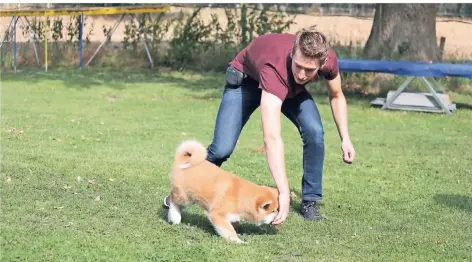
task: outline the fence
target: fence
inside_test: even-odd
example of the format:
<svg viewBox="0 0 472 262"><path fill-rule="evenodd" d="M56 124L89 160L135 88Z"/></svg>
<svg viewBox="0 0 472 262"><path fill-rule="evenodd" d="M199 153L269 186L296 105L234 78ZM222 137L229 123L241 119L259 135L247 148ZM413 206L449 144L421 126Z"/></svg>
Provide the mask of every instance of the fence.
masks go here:
<svg viewBox="0 0 472 262"><path fill-rule="evenodd" d="M227 50L220 49L224 52L231 53L237 49L241 39L236 40L233 38L240 38L237 34L244 30L249 35L261 34L271 31L282 31L287 27L285 22L280 23L280 14L262 14L256 15L251 11L246 12L248 23L243 30L233 28L240 25L238 10L227 10L226 15L236 19L229 19L230 25L221 25L217 15L201 15L192 9L184 15L180 12L161 12L153 17L144 15L144 13L155 13L150 6L143 6L143 10L139 10L135 7L95 8L94 14L99 14L97 10L113 10L118 9L123 10L136 9L136 13L142 13L141 18L124 21L124 26L118 27L122 18L118 17L115 23L110 26L108 19L101 17L96 18L103 24L105 40L97 39L97 34L94 34L94 38L90 43L95 44L93 40L101 42L85 65L89 64L92 58L97 54L101 47L109 48L113 51L123 51L119 54L114 53L115 57L132 65L136 60L136 54L127 57L121 56L143 42L149 60L153 67L153 61L152 57L159 48L158 43L165 41L173 47L173 51L168 53L166 59L173 65L185 65L192 56L198 55L203 51L210 55L209 49L215 48L215 41L219 42L218 48L230 46ZM82 37L86 30L81 12L89 9L63 8L46 15L44 9L39 11L35 10L21 11L3 11L4 16L13 16L9 28L16 29L15 15L37 15L41 20L35 25L26 21L23 32L26 37L23 41L32 44L39 64L35 42L44 42L44 57L47 61L47 44L52 36L56 45L72 47L79 43L82 54ZM11 41L3 41L12 44L13 57L12 62L15 72L17 66L16 55L17 35L13 31L4 35ZM69 25L63 24L61 18L56 16L63 14L69 16L78 15L78 25L75 29L72 21ZM78 38L64 39L63 34L75 33L76 29L80 30ZM148 48L146 39L149 35L153 48ZM203 16L206 19L210 18L210 23L203 22L199 19ZM119 36L112 40L112 35L116 30ZM10 53L10 50L2 50L2 53ZM169 20L172 24L173 28L169 28ZM247 36L243 39L251 39L251 36ZM50 17L58 20L49 21ZM80 66L82 66L82 60L79 60ZM149 49L154 50L152 55ZM135 28L138 23L140 28ZM224 53L222 57L228 57ZM6 65L2 61L2 66ZM30 31L32 27L34 32Z"/></svg>
<svg viewBox="0 0 472 262"><path fill-rule="evenodd" d="M143 34L136 24L142 25L143 20L134 18L129 20L110 14L104 16L117 20L113 22L97 13L88 19L87 15L82 16L80 10L123 10L127 8L153 8L148 5L135 6L115 4L111 7L81 7L77 5L50 4L50 7L60 7L71 20L69 24L62 23L57 16L61 13L56 13L46 16L43 11L29 22L28 16L21 16L15 21L13 10L24 9L24 4L10 4L10 8L8 20L2 20L3 30L10 24L17 27L18 33L4 35L6 40L1 47L1 64L2 68L11 67L16 71L18 66L23 67L30 66L33 60L40 66L40 57L44 57L44 69L61 59L75 59L70 64L82 66L88 65L93 61L104 61L110 57L104 54L113 54L117 60L108 60L108 64L123 61L138 68L136 61L140 59L152 66L156 60L164 63L164 66L188 66L190 59L199 59L195 67L205 70L223 67L239 48L231 38L237 38L237 42L242 40L241 31L252 31L257 35L265 32L281 30L293 32L304 26L316 24L333 40L341 57L346 58L359 56L371 29L372 19L354 19L351 17L367 15L373 11L374 4L322 4L252 5L256 10L273 9L298 10L293 25L280 21L289 19L290 15L266 14L251 20L247 18L246 24L242 26L241 6L235 9L236 4L213 4L199 5L204 7L194 20L188 20L193 14L189 10L186 17L182 17L178 29L168 27L167 18L179 16L179 9L173 7L164 13L155 14L152 22L144 21L146 33ZM448 38L444 53L455 53L457 49L468 50L470 41L465 33L458 33L456 28L462 27L462 32L471 32L472 28L471 23L454 23L447 22L438 25L438 37ZM56 50L70 40L73 51L60 58L48 53L48 47ZM463 4L442 4L441 8L448 12L453 9L462 12L471 5ZM217 39L206 45L200 56L196 43L190 43L193 38L200 45L209 38ZM324 15L313 16L303 15L308 9L317 7ZM138 53L123 54L138 44L145 46ZM37 8L44 8L48 4L29 4L32 13ZM333 17L328 14L339 14L351 12L350 17ZM103 27L92 33L94 22ZM170 45L170 49L161 49L161 44ZM223 11L220 7L232 7ZM67 37L79 31L77 36ZM231 44L231 48L225 48L226 44ZM89 60L83 64L83 57ZM44 37L44 32L48 32L48 37ZM37 42L45 45L36 46ZM18 58L15 53L22 53ZM233 20L233 24L226 23ZM99 30L103 28L103 35ZM161 59L162 54L167 57ZM165 20L161 14L167 17ZM176 60L181 61L177 65ZM42 26L47 24L47 28Z"/></svg>
<svg viewBox="0 0 472 262"><path fill-rule="evenodd" d="M126 7L108 8L104 7L92 8L73 8L51 9L36 9L26 10L0 11L0 17L12 17L10 24L6 31L9 32L11 30L13 37L13 42L14 71L17 71L16 57L17 53L16 46L16 29L18 20L25 16L26 23L30 24L26 17L30 16L43 17L46 19L51 16L70 15L80 15L79 32L79 38L80 50L79 54L80 58L80 67L82 67L83 49L83 24L85 15L121 15L114 25L112 30L108 32L106 37L89 60L87 64L89 64L96 54L113 33L126 14L132 15L137 14L163 12L168 11L170 7L156 6L146 6L144 7ZM45 72L48 68L48 37L44 37L44 62ZM44 26L44 35L49 36L48 26ZM37 60L39 61L35 43L33 38L33 44ZM1 47L9 34L6 34L0 46ZM146 43L143 43L149 55L149 51Z"/></svg>
<svg viewBox="0 0 472 262"><path fill-rule="evenodd" d="M314 12L323 15L349 15L362 17L373 16L375 9L375 4L339 4L324 3L320 4L270 4L270 10L275 11L287 11L301 14L310 12ZM53 4L49 3L35 4L19 4L4 4L0 5L0 8L4 10L22 9L29 8L56 8L89 7L113 7L139 5L144 5L142 4L134 4L130 3L122 4L111 4L107 3L97 4ZM472 18L472 3L444 3L439 5L438 16L443 17ZM237 7L241 4L223 4L219 3L213 4L187 4L181 6L192 6L194 7L201 6L213 8L232 8ZM261 3L251 5L261 10L266 6Z"/></svg>

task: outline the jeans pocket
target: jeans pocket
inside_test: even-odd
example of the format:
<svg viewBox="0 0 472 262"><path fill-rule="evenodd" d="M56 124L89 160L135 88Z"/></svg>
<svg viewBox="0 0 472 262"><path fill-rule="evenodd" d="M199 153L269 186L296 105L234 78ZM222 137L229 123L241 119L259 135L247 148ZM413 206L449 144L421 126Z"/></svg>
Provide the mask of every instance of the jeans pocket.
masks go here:
<svg viewBox="0 0 472 262"><path fill-rule="evenodd" d="M244 73L241 72L232 66L229 66L226 71L225 80L227 85L237 87L242 85L244 78Z"/></svg>

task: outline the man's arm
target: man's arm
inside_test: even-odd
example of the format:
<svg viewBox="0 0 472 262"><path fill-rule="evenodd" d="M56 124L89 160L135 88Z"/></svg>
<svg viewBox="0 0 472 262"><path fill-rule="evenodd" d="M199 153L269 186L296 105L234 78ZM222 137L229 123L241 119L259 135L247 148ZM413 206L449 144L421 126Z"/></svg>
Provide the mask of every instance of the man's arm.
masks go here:
<svg viewBox="0 0 472 262"><path fill-rule="evenodd" d="M336 77L331 80L327 80L327 88L328 88L330 104L334 120L335 120L338 131L342 144L343 156L343 160L347 163L352 163L355 155L355 151L351 142L348 129L348 124L347 103L341 87L341 78L339 72Z"/></svg>
<svg viewBox="0 0 472 262"><path fill-rule="evenodd" d="M280 225L284 222L288 215L290 207L290 198L288 180L286 174L284 151L284 147L281 132L281 110L283 101L286 96L288 91L279 78L274 70L270 67L263 67L260 72L260 86L262 90L260 105L262 125L263 129L263 138L268 165L273 178L277 186L279 193L278 199L279 203L279 211L272 223L274 226Z"/></svg>
<svg viewBox="0 0 472 262"><path fill-rule="evenodd" d="M281 112L282 100L277 96L263 89L261 97L261 117L263 129L263 137L268 165L271 173L279 191L278 202L279 200L279 211L272 224L276 226L282 224L288 216L289 210L290 198L288 180L286 174L284 154L284 147L281 134Z"/></svg>
<svg viewBox="0 0 472 262"><path fill-rule="evenodd" d="M279 194L289 194L289 189L285 166L284 151L284 147L281 132L281 111L282 101L276 96L262 89L261 102L260 106L261 108L261 116L263 131L263 139L269 168L271 172L279 191Z"/></svg>
<svg viewBox="0 0 472 262"><path fill-rule="evenodd" d="M340 136L341 140L349 139L348 125L347 108L347 103L341 87L341 78L339 72L336 77L331 80L327 80L327 88L328 88L330 104L333 116L337 126L339 136Z"/></svg>

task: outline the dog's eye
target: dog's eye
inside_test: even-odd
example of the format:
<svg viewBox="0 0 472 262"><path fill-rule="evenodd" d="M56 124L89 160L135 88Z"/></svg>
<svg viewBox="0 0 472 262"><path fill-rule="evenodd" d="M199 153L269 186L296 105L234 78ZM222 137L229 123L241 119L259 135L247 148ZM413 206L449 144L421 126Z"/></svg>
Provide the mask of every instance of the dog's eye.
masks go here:
<svg viewBox="0 0 472 262"><path fill-rule="evenodd" d="M267 205L266 203L263 207L264 210L267 210L270 206L269 202Z"/></svg>

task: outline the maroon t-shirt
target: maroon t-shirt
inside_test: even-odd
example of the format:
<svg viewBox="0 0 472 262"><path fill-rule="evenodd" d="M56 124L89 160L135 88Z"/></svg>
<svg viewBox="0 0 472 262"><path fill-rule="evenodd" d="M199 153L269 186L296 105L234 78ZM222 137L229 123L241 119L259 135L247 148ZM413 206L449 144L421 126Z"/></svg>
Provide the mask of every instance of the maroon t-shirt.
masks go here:
<svg viewBox="0 0 472 262"><path fill-rule="evenodd" d="M268 34L257 37L230 62L230 65L243 72L255 80L259 82L259 87L279 97L282 101L296 95L301 91L305 89L305 85L297 84L294 80L291 68L291 59L290 54L292 50L294 41L296 36L294 34L283 33L279 34ZM331 49L328 54L328 58L324 66L320 68L316 76L312 81L316 80L320 77L330 80L334 79L337 75L339 70L335 51Z"/></svg>

